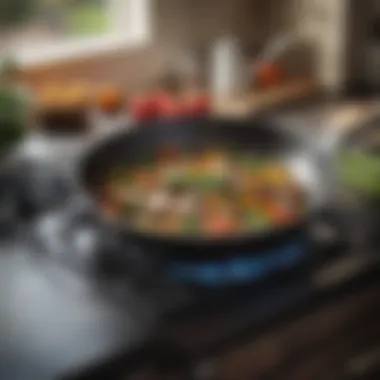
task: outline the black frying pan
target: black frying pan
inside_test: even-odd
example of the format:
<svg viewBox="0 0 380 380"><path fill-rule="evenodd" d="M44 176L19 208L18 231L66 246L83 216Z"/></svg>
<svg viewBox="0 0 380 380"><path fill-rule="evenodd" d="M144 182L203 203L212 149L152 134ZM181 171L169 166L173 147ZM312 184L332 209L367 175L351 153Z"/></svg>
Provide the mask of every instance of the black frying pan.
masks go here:
<svg viewBox="0 0 380 380"><path fill-rule="evenodd" d="M136 129L115 135L95 145L87 152L80 165L79 179L95 211L102 217L96 199L97 193L111 170L122 163L133 165L137 161L143 159L154 160L156 152L165 147L176 147L185 152L194 152L201 151L208 147L220 146L225 148L262 154L277 158L293 173L307 194L309 210L304 219L289 228L272 230L260 235L252 233L243 236L213 239L198 237L166 236L147 234L130 228L124 224L113 224L112 229L148 250L165 251L165 253L188 258L197 257L196 252L202 250L202 258L215 257L215 252L220 257L231 255L237 249L251 253L253 248L269 247L283 240L287 240L307 227L309 217L324 201L326 196L321 179L321 171L311 153L307 152L301 140L294 134L287 132L265 120L247 120L243 121L223 120L189 120L157 122L141 125Z"/></svg>

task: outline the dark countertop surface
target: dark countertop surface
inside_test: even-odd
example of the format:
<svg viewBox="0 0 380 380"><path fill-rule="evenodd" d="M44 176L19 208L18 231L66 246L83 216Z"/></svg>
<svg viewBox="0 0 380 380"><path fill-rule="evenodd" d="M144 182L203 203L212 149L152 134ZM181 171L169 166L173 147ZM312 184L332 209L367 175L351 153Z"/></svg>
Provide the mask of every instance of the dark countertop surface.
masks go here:
<svg viewBox="0 0 380 380"><path fill-rule="evenodd" d="M295 275L292 279L279 281L249 289L242 290L239 294L229 296L225 291L218 301L212 300L218 305L213 308L208 304L209 312L205 313L202 309L198 312L186 313L182 318L177 317L174 324L170 318L163 324L162 329L166 335L178 339L182 346L197 356L207 355L228 349L230 343L239 342L240 338L254 337L318 308L331 301L336 302L340 297L344 297L364 286L377 281L380 273L380 261L376 256L370 255L366 257L350 256L334 259L310 275L305 274ZM232 300L233 302L226 305L226 300Z"/></svg>
<svg viewBox="0 0 380 380"><path fill-rule="evenodd" d="M220 349L243 334L254 334L274 326L322 304L332 297L343 296L369 281L377 281L380 270L378 259L373 256L354 256L333 262L310 278L301 277L277 287L258 288L247 297L242 290L232 306L223 307L223 303L214 298L215 305L206 313L202 307L197 311L178 313L160 320L158 303L141 295L136 298L136 293L124 294L121 302L116 302L92 283L84 280L73 273L41 262L30 255L23 247L10 243L3 244L0 253L0 378L16 380L42 380L55 379L74 370L123 352L148 333L147 329L155 324L160 336L170 338L197 356Z"/></svg>

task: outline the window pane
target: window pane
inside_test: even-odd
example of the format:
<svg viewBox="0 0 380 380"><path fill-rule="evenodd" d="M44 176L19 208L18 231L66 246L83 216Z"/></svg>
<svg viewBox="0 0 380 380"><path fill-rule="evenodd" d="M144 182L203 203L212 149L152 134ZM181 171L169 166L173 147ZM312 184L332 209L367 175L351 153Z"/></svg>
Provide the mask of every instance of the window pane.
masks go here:
<svg viewBox="0 0 380 380"><path fill-rule="evenodd" d="M70 40L85 37L96 37L106 34L112 30L112 24L110 16L110 0L38 0L37 5L29 22L20 25L11 33L9 42L18 46L24 46L31 47L38 45L56 42L69 39Z"/></svg>
<svg viewBox="0 0 380 380"><path fill-rule="evenodd" d="M72 0L70 5L67 5L66 14L67 20L67 30L70 35L78 36L87 35L97 35L102 34L108 31L110 26L109 19L109 14L107 4L107 0Z"/></svg>

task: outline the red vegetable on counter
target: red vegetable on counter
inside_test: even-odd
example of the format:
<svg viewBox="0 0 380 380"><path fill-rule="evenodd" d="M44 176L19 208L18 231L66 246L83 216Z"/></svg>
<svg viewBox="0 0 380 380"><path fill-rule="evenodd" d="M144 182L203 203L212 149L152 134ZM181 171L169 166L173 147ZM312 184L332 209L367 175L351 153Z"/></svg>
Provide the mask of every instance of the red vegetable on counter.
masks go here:
<svg viewBox="0 0 380 380"><path fill-rule="evenodd" d="M154 102L157 112L157 116L163 118L169 118L179 116L181 115L181 109L180 105L178 101L174 96L167 93L160 93L155 96Z"/></svg>
<svg viewBox="0 0 380 380"><path fill-rule="evenodd" d="M138 122L151 120L157 117L157 105L155 99L151 96L142 96L137 98L132 102L131 109L131 114L134 119Z"/></svg>
<svg viewBox="0 0 380 380"><path fill-rule="evenodd" d="M259 88L268 88L273 87L281 83L283 79L283 75L282 71L280 67L274 63L263 63L257 70L256 76L257 78L257 84Z"/></svg>
<svg viewBox="0 0 380 380"><path fill-rule="evenodd" d="M197 93L186 96L183 100L182 103L182 114L188 116L201 116L209 114L211 107L211 102L210 98L207 94L203 93Z"/></svg>
<svg viewBox="0 0 380 380"><path fill-rule="evenodd" d="M168 118L199 116L203 116L209 114L211 107L211 101L209 96L205 93L194 93L188 94L181 98L166 92L160 92L153 94L144 96L137 98L133 103L132 101L131 112L132 116L138 121L146 121L158 118Z"/></svg>

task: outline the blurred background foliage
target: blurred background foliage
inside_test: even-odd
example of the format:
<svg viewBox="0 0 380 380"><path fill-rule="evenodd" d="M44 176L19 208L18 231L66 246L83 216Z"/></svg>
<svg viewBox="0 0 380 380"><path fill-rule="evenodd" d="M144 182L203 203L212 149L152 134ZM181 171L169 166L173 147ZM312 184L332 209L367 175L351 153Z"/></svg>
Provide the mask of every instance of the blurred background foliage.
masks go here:
<svg viewBox="0 0 380 380"><path fill-rule="evenodd" d="M10 28L13 28L30 20L37 11L38 7L38 0L0 0L0 30L4 31Z"/></svg>

